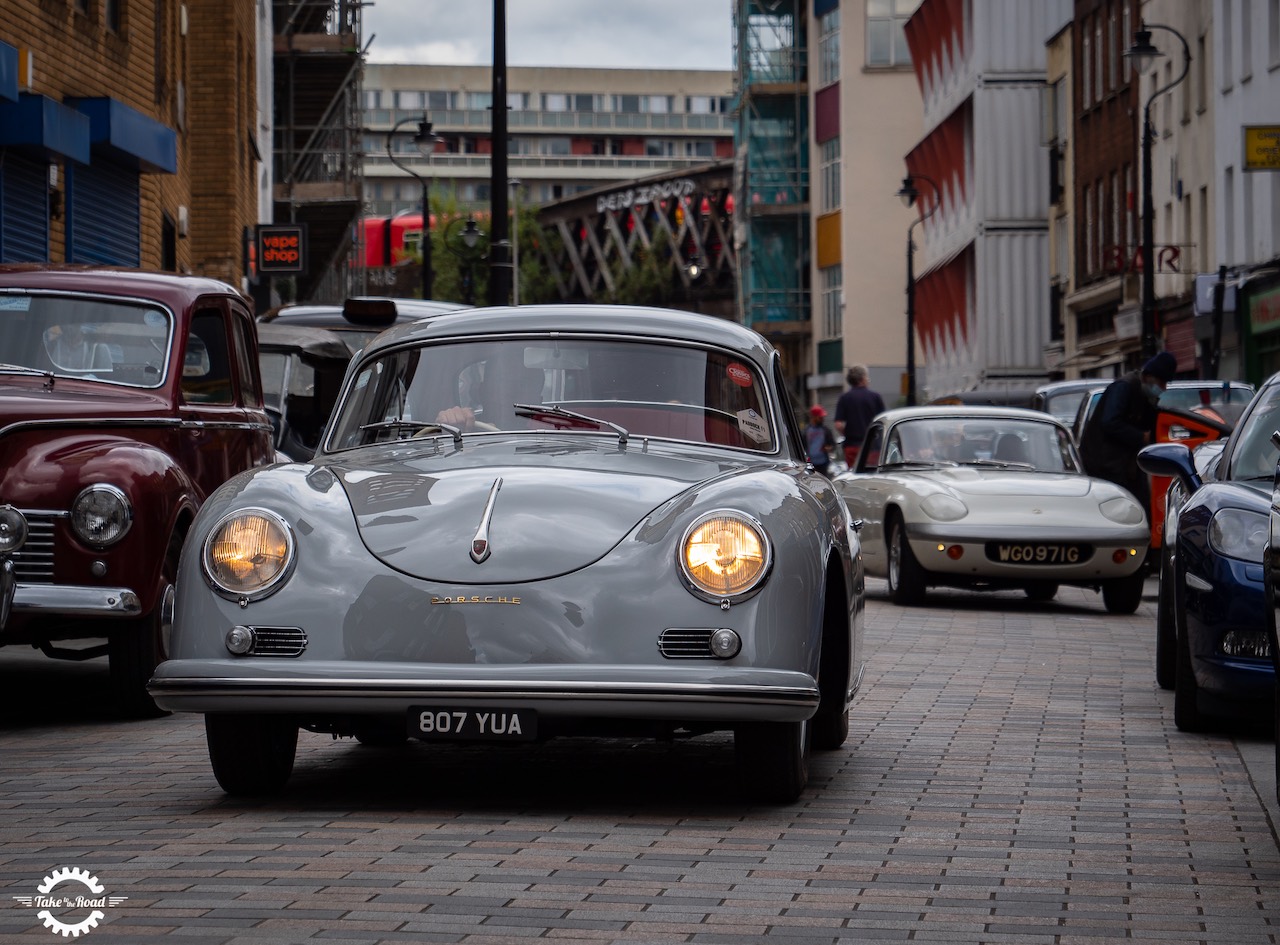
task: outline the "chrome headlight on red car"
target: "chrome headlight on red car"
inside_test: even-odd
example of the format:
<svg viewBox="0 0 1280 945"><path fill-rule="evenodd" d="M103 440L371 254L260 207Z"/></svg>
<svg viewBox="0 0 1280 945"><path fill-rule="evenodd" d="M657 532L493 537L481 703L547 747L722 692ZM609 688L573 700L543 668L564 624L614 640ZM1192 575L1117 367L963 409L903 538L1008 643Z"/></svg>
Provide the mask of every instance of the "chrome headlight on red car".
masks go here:
<svg viewBox="0 0 1280 945"><path fill-rule="evenodd" d="M98 549L106 548L122 539L129 530L133 521L133 512L131 504L125 493L117 487L106 483L99 483L87 487L80 492L72 503L70 521L75 535L84 543Z"/></svg>
<svg viewBox="0 0 1280 945"><path fill-rule="evenodd" d="M295 543L292 531L282 517L264 509L250 508L235 511L223 517L211 531L202 548L201 563L206 577L215 590L230 598L254 600L268 596L281 586L292 570L295 558Z"/></svg>

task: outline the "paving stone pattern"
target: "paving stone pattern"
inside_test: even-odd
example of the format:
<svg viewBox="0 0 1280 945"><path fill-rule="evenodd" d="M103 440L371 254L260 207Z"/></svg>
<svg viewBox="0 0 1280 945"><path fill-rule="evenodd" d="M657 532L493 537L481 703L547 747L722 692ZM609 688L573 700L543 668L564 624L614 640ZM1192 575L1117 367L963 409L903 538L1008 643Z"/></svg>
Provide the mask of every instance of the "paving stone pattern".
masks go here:
<svg viewBox="0 0 1280 945"><path fill-rule="evenodd" d="M728 737L708 737L669 746L599 740L506 749L445 748L416 743L386 750L305 734L289 794L267 801L229 800L209 773L199 718L176 716L134 723L101 716L106 680L102 661L68 664L0 651L0 943L66 941L20 901L58 868L86 869L113 896L127 896L81 937L93 945L131 945L167 936L184 945L575 942L592 943L1061 943L1276 943L1280 914L1280 857L1272 821L1237 746L1271 739L1255 727L1204 735L1182 735L1172 723L1172 698L1153 683L1153 602L1131 617L1109 616L1092 592L1065 589L1047 606L1012 595L938 594L925 608L896 608L873 581L868 606L868 674L846 749L816 756L810 788L794 806L767 807L744 801ZM84 918L87 907L59 912L68 923Z"/></svg>

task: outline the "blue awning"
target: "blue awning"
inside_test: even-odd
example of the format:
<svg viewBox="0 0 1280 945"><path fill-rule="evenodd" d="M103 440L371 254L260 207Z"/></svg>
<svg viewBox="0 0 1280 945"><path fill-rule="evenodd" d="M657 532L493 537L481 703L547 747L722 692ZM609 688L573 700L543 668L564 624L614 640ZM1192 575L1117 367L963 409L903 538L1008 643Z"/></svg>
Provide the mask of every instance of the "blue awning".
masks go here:
<svg viewBox="0 0 1280 945"><path fill-rule="evenodd" d="M18 76L19 68L19 53L17 48L0 41L0 100L17 101L19 92Z"/></svg>
<svg viewBox="0 0 1280 945"><path fill-rule="evenodd" d="M33 150L47 156L60 156L86 164L90 159L90 122L88 117L43 95L20 93L16 102L0 101L0 146L13 146Z"/></svg>
<svg viewBox="0 0 1280 945"><path fill-rule="evenodd" d="M67 98L66 103L87 117L91 125L90 138L94 154L102 154L112 160L143 172L177 173L177 138L174 130L124 103L109 97Z"/></svg>

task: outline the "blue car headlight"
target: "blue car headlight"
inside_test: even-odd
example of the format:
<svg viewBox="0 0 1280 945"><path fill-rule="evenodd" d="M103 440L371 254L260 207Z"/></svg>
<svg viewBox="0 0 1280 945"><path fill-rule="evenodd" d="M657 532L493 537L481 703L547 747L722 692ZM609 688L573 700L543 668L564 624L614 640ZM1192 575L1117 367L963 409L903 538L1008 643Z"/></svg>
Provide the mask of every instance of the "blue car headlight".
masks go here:
<svg viewBox="0 0 1280 945"><path fill-rule="evenodd" d="M1260 564L1269 539L1269 521L1266 515L1242 509L1226 508L1215 513L1208 528L1208 542L1214 551L1224 556Z"/></svg>

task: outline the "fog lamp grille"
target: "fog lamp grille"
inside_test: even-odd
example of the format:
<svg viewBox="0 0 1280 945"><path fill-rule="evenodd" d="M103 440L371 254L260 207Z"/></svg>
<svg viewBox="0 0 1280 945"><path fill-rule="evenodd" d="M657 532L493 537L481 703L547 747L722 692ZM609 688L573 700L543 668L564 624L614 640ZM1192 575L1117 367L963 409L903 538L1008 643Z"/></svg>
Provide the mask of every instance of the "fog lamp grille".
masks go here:
<svg viewBox="0 0 1280 945"><path fill-rule="evenodd" d="M251 628L254 635L254 642L247 655L266 657L296 657L302 654L308 644L308 637L303 629L290 627L260 627L256 626Z"/></svg>
<svg viewBox="0 0 1280 945"><path fill-rule="evenodd" d="M668 628L661 633L658 642L659 651L663 657L670 659L715 659L710 642L714 628Z"/></svg>

